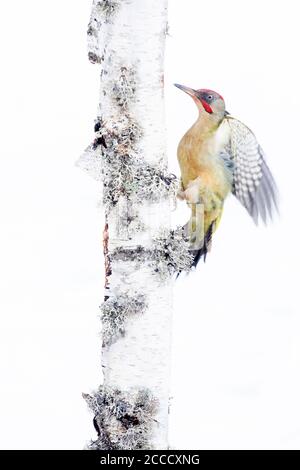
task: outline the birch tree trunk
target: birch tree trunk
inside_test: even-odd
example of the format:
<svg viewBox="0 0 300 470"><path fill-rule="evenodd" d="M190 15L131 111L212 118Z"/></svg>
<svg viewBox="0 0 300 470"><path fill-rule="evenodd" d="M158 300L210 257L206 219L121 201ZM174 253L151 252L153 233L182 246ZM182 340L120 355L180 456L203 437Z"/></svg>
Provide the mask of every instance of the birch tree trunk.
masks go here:
<svg viewBox="0 0 300 470"><path fill-rule="evenodd" d="M90 443L90 449L168 449L168 420L172 298L172 288L174 273L183 269L190 264L188 245L183 242L181 231L170 229L170 212L177 186L175 177L167 172L166 142L164 112L164 50L167 27L167 0L94 0L88 30L89 60L99 66L101 81L99 110L95 125L95 140L86 150L78 164L102 182L106 223L104 231L105 283L105 294L102 306L102 357L103 383L93 395L84 395L94 415L94 424L99 437Z"/></svg>

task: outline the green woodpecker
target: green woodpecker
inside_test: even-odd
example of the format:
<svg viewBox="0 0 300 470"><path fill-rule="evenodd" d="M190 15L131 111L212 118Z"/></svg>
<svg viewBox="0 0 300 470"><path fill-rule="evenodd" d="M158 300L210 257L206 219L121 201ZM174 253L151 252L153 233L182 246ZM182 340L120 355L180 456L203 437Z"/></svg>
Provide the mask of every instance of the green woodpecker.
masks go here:
<svg viewBox="0 0 300 470"><path fill-rule="evenodd" d="M260 218L266 223L272 216L273 211L277 206L277 192L274 179L264 159L264 153L251 130L241 122L231 116L225 109L225 102L221 95L211 90L205 89L196 90L178 84L174 85L192 97L199 111L198 119L182 138L178 147L178 157L181 173L181 190L178 195L180 199L185 199L192 209L191 218L187 228L189 238L194 255L195 267L201 257L205 257L210 248L212 235L220 220L225 199L232 192L245 208L256 223Z"/></svg>

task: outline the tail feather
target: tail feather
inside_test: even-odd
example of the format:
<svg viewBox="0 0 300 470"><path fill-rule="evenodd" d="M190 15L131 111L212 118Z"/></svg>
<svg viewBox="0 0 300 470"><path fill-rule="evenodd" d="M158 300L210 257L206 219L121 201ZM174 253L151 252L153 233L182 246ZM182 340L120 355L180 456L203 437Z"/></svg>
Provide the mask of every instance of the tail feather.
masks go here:
<svg viewBox="0 0 300 470"><path fill-rule="evenodd" d="M205 263L207 254L210 250L212 241L212 237L214 230L214 223L215 225L214 221L209 227L204 237L203 244L203 246L197 250L191 250L192 255L193 253L194 259L192 264L193 268L197 266L202 257Z"/></svg>
<svg viewBox="0 0 300 470"><path fill-rule="evenodd" d="M204 237L203 244L200 249L191 249L190 252L191 253L193 257L193 261L191 267L195 267L195 269L202 258L205 263L207 254L210 251L212 243L212 236L215 230L217 220L213 221L215 222L212 222L207 231ZM178 278L181 273L181 271L180 270L177 274L176 279ZM187 225L183 227L183 230L187 230L188 223Z"/></svg>

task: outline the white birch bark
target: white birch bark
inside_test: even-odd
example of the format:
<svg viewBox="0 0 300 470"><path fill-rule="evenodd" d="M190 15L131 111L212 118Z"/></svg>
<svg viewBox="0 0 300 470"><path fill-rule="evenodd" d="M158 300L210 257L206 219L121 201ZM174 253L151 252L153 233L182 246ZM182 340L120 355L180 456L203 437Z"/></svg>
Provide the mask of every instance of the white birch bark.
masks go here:
<svg viewBox="0 0 300 470"><path fill-rule="evenodd" d="M103 183L103 202L107 223L104 234L106 272L105 301L102 306L102 354L103 384L93 396L84 395L95 415L94 424L99 437L89 445L93 449L168 449L168 422L172 297L173 274L189 265L188 245L183 243L181 233L170 230L170 208L176 189L176 181L167 171L163 86L164 80L164 49L167 26L167 0L94 0L88 32L90 60L99 65L101 81L98 117L95 126L96 137L79 161L79 165Z"/></svg>

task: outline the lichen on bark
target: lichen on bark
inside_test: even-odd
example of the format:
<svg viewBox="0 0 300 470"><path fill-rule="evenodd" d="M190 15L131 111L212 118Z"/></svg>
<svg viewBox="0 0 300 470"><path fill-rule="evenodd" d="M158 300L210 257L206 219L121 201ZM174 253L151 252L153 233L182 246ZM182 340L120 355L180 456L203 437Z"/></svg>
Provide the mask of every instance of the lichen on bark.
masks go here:
<svg viewBox="0 0 300 470"><path fill-rule="evenodd" d="M94 415L94 426L98 435L97 439L90 442L88 446L89 450L128 450L151 449L152 435L155 430L157 423L155 418L158 405L157 401L149 390L145 389L123 391L110 387L100 387L97 392L92 395L85 394L83 395Z"/></svg>
<svg viewBox="0 0 300 470"><path fill-rule="evenodd" d="M147 307L145 296L143 294L127 292L126 291L116 295L115 297L111 297L101 305L102 336L103 347L109 346L116 341L126 333L126 325L129 319L134 317L136 315L140 315L144 313Z"/></svg>
<svg viewBox="0 0 300 470"><path fill-rule="evenodd" d="M120 247L111 252L111 259L121 261L132 261L137 267L142 264L148 264L159 281L167 281L173 276L183 271L188 272L192 269L193 256L190 250L190 244L184 233L184 228L178 228L175 230L166 230L161 232L158 237L154 238L150 247L146 247L139 245L134 247L126 248Z"/></svg>

